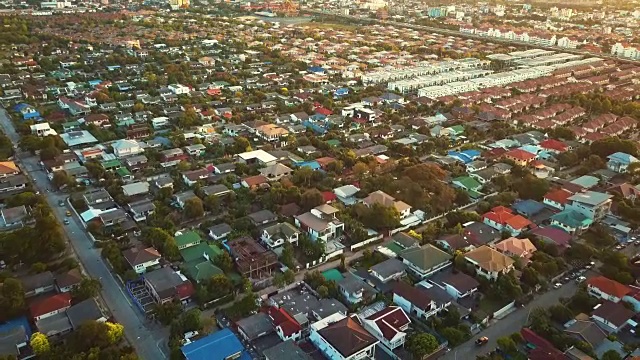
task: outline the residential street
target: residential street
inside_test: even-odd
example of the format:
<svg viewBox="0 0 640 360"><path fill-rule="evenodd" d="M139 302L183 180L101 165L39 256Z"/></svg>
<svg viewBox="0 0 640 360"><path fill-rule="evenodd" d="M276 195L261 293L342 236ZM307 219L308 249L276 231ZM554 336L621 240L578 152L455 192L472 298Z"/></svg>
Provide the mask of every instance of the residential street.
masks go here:
<svg viewBox="0 0 640 360"><path fill-rule="evenodd" d="M100 279L102 286L102 298L116 320L124 326L126 337L134 347L140 358L149 360L166 359L165 348L166 330L146 319L133 305L110 271L100 255L100 250L94 247L79 220L74 217L68 225L63 225L72 248L85 271L91 278ZM50 184L45 172L41 169L38 158L24 153L16 153L16 160L29 177L34 181L40 192L46 196L48 202L61 223L69 206L62 207L58 206L59 201L66 199L67 195L48 191ZM6 111L0 107L0 125L6 134L16 146L19 142L19 137Z"/></svg>
<svg viewBox="0 0 640 360"><path fill-rule="evenodd" d="M474 359L479 355L483 355L489 353L497 347L497 339L519 331L527 322L527 318L532 310L540 307L545 308L555 304L562 298L567 298L572 296L578 290L578 284L574 281L570 281L559 289L553 289L537 297L524 307L516 310L503 319L497 321L465 343L459 346L442 356L440 359L447 360L455 360L459 359L470 360ZM475 340L484 336L489 337L489 342L482 346L475 346Z"/></svg>

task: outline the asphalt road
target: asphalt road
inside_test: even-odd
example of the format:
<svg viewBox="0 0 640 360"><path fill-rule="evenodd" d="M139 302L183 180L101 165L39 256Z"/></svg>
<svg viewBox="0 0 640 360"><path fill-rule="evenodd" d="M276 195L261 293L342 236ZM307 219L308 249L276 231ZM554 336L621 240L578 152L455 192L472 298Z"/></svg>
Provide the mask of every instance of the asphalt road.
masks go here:
<svg viewBox="0 0 640 360"><path fill-rule="evenodd" d="M151 360L166 359L166 330L150 321L138 310L134 306L104 262L98 249L94 248L79 219L73 217L68 225L63 225L67 235L69 244L75 253L86 274L95 279L99 279L102 284L102 297L103 301L114 317L125 329L125 335L134 348L141 359ZM33 181L35 186L45 195L49 204L60 222L64 219L68 207L59 207L58 203L65 200L68 195L46 191L51 186L45 171L41 169L38 158L24 153L20 153L15 156L22 168ZM16 146L19 141L19 137L6 111L0 106L0 126Z"/></svg>
<svg viewBox="0 0 640 360"><path fill-rule="evenodd" d="M559 302L560 298L568 298L574 295L578 288L578 284L574 281L570 281L558 289L553 289L537 297L527 305L514 311L501 320L498 320L465 343L453 349L441 357L442 360L474 359L479 355L484 355L494 350L497 346L497 339L501 337L511 335L512 333L519 332L522 327L526 325L530 313L533 309L549 307ZM482 346L475 346L475 340L484 336L489 337L489 342Z"/></svg>

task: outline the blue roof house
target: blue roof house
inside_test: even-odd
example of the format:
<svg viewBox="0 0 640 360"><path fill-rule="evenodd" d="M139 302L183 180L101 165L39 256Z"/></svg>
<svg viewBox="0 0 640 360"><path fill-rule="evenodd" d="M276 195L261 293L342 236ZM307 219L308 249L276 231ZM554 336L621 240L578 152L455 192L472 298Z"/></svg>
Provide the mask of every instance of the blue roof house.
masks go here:
<svg viewBox="0 0 640 360"><path fill-rule="evenodd" d="M102 82L103 81L99 79L95 79L93 80L89 80L88 82L89 86L93 87L94 88L101 84Z"/></svg>
<svg viewBox="0 0 640 360"><path fill-rule="evenodd" d="M1 342L0 351L0 356L9 356L11 355L18 359L29 358L33 353L28 343L32 333L27 317L23 316L22 317L13 319L1 324L0 327L0 338Z"/></svg>
<svg viewBox="0 0 640 360"><path fill-rule="evenodd" d="M309 168L313 170L319 170L321 169L321 165L315 160L311 160L313 161L298 162L294 164L295 166L300 167L300 168L305 167Z"/></svg>
<svg viewBox="0 0 640 360"><path fill-rule="evenodd" d="M41 117L41 115L36 108L28 104L22 103L21 103L14 106L13 110L20 113L25 121L28 120L33 119L37 119Z"/></svg>
<svg viewBox="0 0 640 360"><path fill-rule="evenodd" d="M625 153L621 152L617 152L608 156L608 161L607 165L609 169L616 172L621 173L627 172L629 165L640 160L632 155Z"/></svg>
<svg viewBox="0 0 640 360"><path fill-rule="evenodd" d="M334 91L334 98L339 98L345 96L349 94L349 89L347 88L339 88Z"/></svg>
<svg viewBox="0 0 640 360"><path fill-rule="evenodd" d="M226 328L183 346L181 350L187 360L223 360L232 358L238 360L251 360L251 357L246 350L238 338L229 328Z"/></svg>
<svg viewBox="0 0 640 360"><path fill-rule="evenodd" d="M546 207L543 203L530 199L518 201L512 205L513 210L514 210L519 214L524 216L528 218L534 216L542 211Z"/></svg>
<svg viewBox="0 0 640 360"><path fill-rule="evenodd" d="M448 152L448 156L453 158L465 164L467 164L478 158L480 156L480 152L476 150L468 149L470 150L459 151L461 152L454 151L450 151Z"/></svg>
<svg viewBox="0 0 640 360"><path fill-rule="evenodd" d="M317 66L312 66L314 67L309 67L307 70L308 72L318 74L325 74L326 70L324 68Z"/></svg>

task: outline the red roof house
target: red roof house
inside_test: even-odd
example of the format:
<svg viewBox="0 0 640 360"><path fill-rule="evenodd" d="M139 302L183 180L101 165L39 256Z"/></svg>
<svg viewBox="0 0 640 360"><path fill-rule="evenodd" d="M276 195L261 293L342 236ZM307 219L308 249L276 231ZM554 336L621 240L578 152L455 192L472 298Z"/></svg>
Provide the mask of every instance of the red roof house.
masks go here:
<svg viewBox="0 0 640 360"><path fill-rule="evenodd" d="M292 317L282 308L271 307L268 311L268 314L271 319L277 333L280 338L284 341L291 339L296 340L301 337L302 328L300 324Z"/></svg>
<svg viewBox="0 0 640 360"><path fill-rule="evenodd" d="M543 141L538 145L540 146L546 150L550 152L559 153L564 152L568 150L568 146L564 143L558 140L552 139L548 139Z"/></svg>
<svg viewBox="0 0 640 360"><path fill-rule="evenodd" d="M631 288L614 280L612 280L603 276L598 276L587 280L587 285L588 293L592 296L611 301L616 303L621 301L624 297L632 292Z"/></svg>
<svg viewBox="0 0 640 360"><path fill-rule="evenodd" d="M507 159L512 161L518 165L525 166L537 158L536 154L531 153L521 149L513 149L504 154L503 157Z"/></svg>
<svg viewBox="0 0 640 360"><path fill-rule="evenodd" d="M406 332L411 322L406 313L400 307L394 306L390 306L377 312L362 320L364 328L372 334L379 340L392 350L397 347L402 346L406 337Z"/></svg>
<svg viewBox="0 0 640 360"><path fill-rule="evenodd" d="M40 299L32 304L29 309L32 318L34 322L55 315L68 309L71 305L71 294L68 292L49 296L49 297Z"/></svg>

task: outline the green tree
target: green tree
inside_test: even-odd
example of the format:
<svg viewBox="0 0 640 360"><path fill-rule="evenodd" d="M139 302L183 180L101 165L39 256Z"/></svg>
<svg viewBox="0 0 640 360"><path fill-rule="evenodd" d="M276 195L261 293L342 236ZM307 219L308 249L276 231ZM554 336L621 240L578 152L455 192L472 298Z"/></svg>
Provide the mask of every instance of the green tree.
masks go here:
<svg viewBox="0 0 640 360"><path fill-rule="evenodd" d="M55 172L53 177L52 182L55 187L59 189L63 188L65 185L68 186L73 184L74 180L68 175L66 171L58 171L56 172Z"/></svg>
<svg viewBox="0 0 640 360"><path fill-rule="evenodd" d="M497 343L499 348L501 349L506 353L512 355L516 353L517 353L517 345L511 337L505 336L506 337L501 337L497 339Z"/></svg>
<svg viewBox="0 0 640 360"><path fill-rule="evenodd" d="M426 333L415 333L408 336L407 340L405 345L408 351L413 355L414 359L424 359L428 355L432 354L439 346L437 339L433 335Z"/></svg>
<svg viewBox="0 0 640 360"><path fill-rule="evenodd" d="M155 318L163 324L168 325L182 313L183 309L181 304L175 301L170 302L156 305L155 308Z"/></svg>
<svg viewBox="0 0 640 360"><path fill-rule="evenodd" d="M612 349L613 350L608 350L608 351L604 353L601 359L604 360L622 360L622 358L618 352L616 350Z"/></svg>
<svg viewBox="0 0 640 360"><path fill-rule="evenodd" d="M320 285L316 290L320 298L327 298L329 295L329 291L326 285Z"/></svg>
<svg viewBox="0 0 640 360"><path fill-rule="evenodd" d="M313 189L309 189L302 193L300 201L300 205L303 211L307 211L317 206L322 204L324 202L324 198L321 192L315 188Z"/></svg>
<svg viewBox="0 0 640 360"><path fill-rule="evenodd" d="M0 311L0 320L6 321L23 312L26 306L24 291L22 284L20 281L14 278L6 278L4 281L0 290L0 307L3 311Z"/></svg>
<svg viewBox="0 0 640 360"><path fill-rule="evenodd" d="M73 288L71 293L73 298L77 302L83 301L83 300L96 297L102 289L102 285L99 280L90 278L84 277L78 285Z"/></svg>
<svg viewBox="0 0 640 360"><path fill-rule="evenodd" d="M456 346L465 342L468 338L467 334L463 331L454 327L447 327L440 330L439 329L439 333L445 338L446 338L450 346L452 347Z"/></svg>
<svg viewBox="0 0 640 360"><path fill-rule="evenodd" d="M50 344L47 336L39 332L32 333L30 340L30 345L36 355L41 356L47 353L51 350Z"/></svg>
<svg viewBox="0 0 640 360"><path fill-rule="evenodd" d="M204 216L204 204L199 198L196 197L189 199L185 202L184 209L184 214L186 218L191 219L196 219Z"/></svg>
<svg viewBox="0 0 640 360"><path fill-rule="evenodd" d="M230 272L233 268L233 260L230 255L226 252L221 253L223 254L217 255L214 259L214 264L224 271L226 273Z"/></svg>

